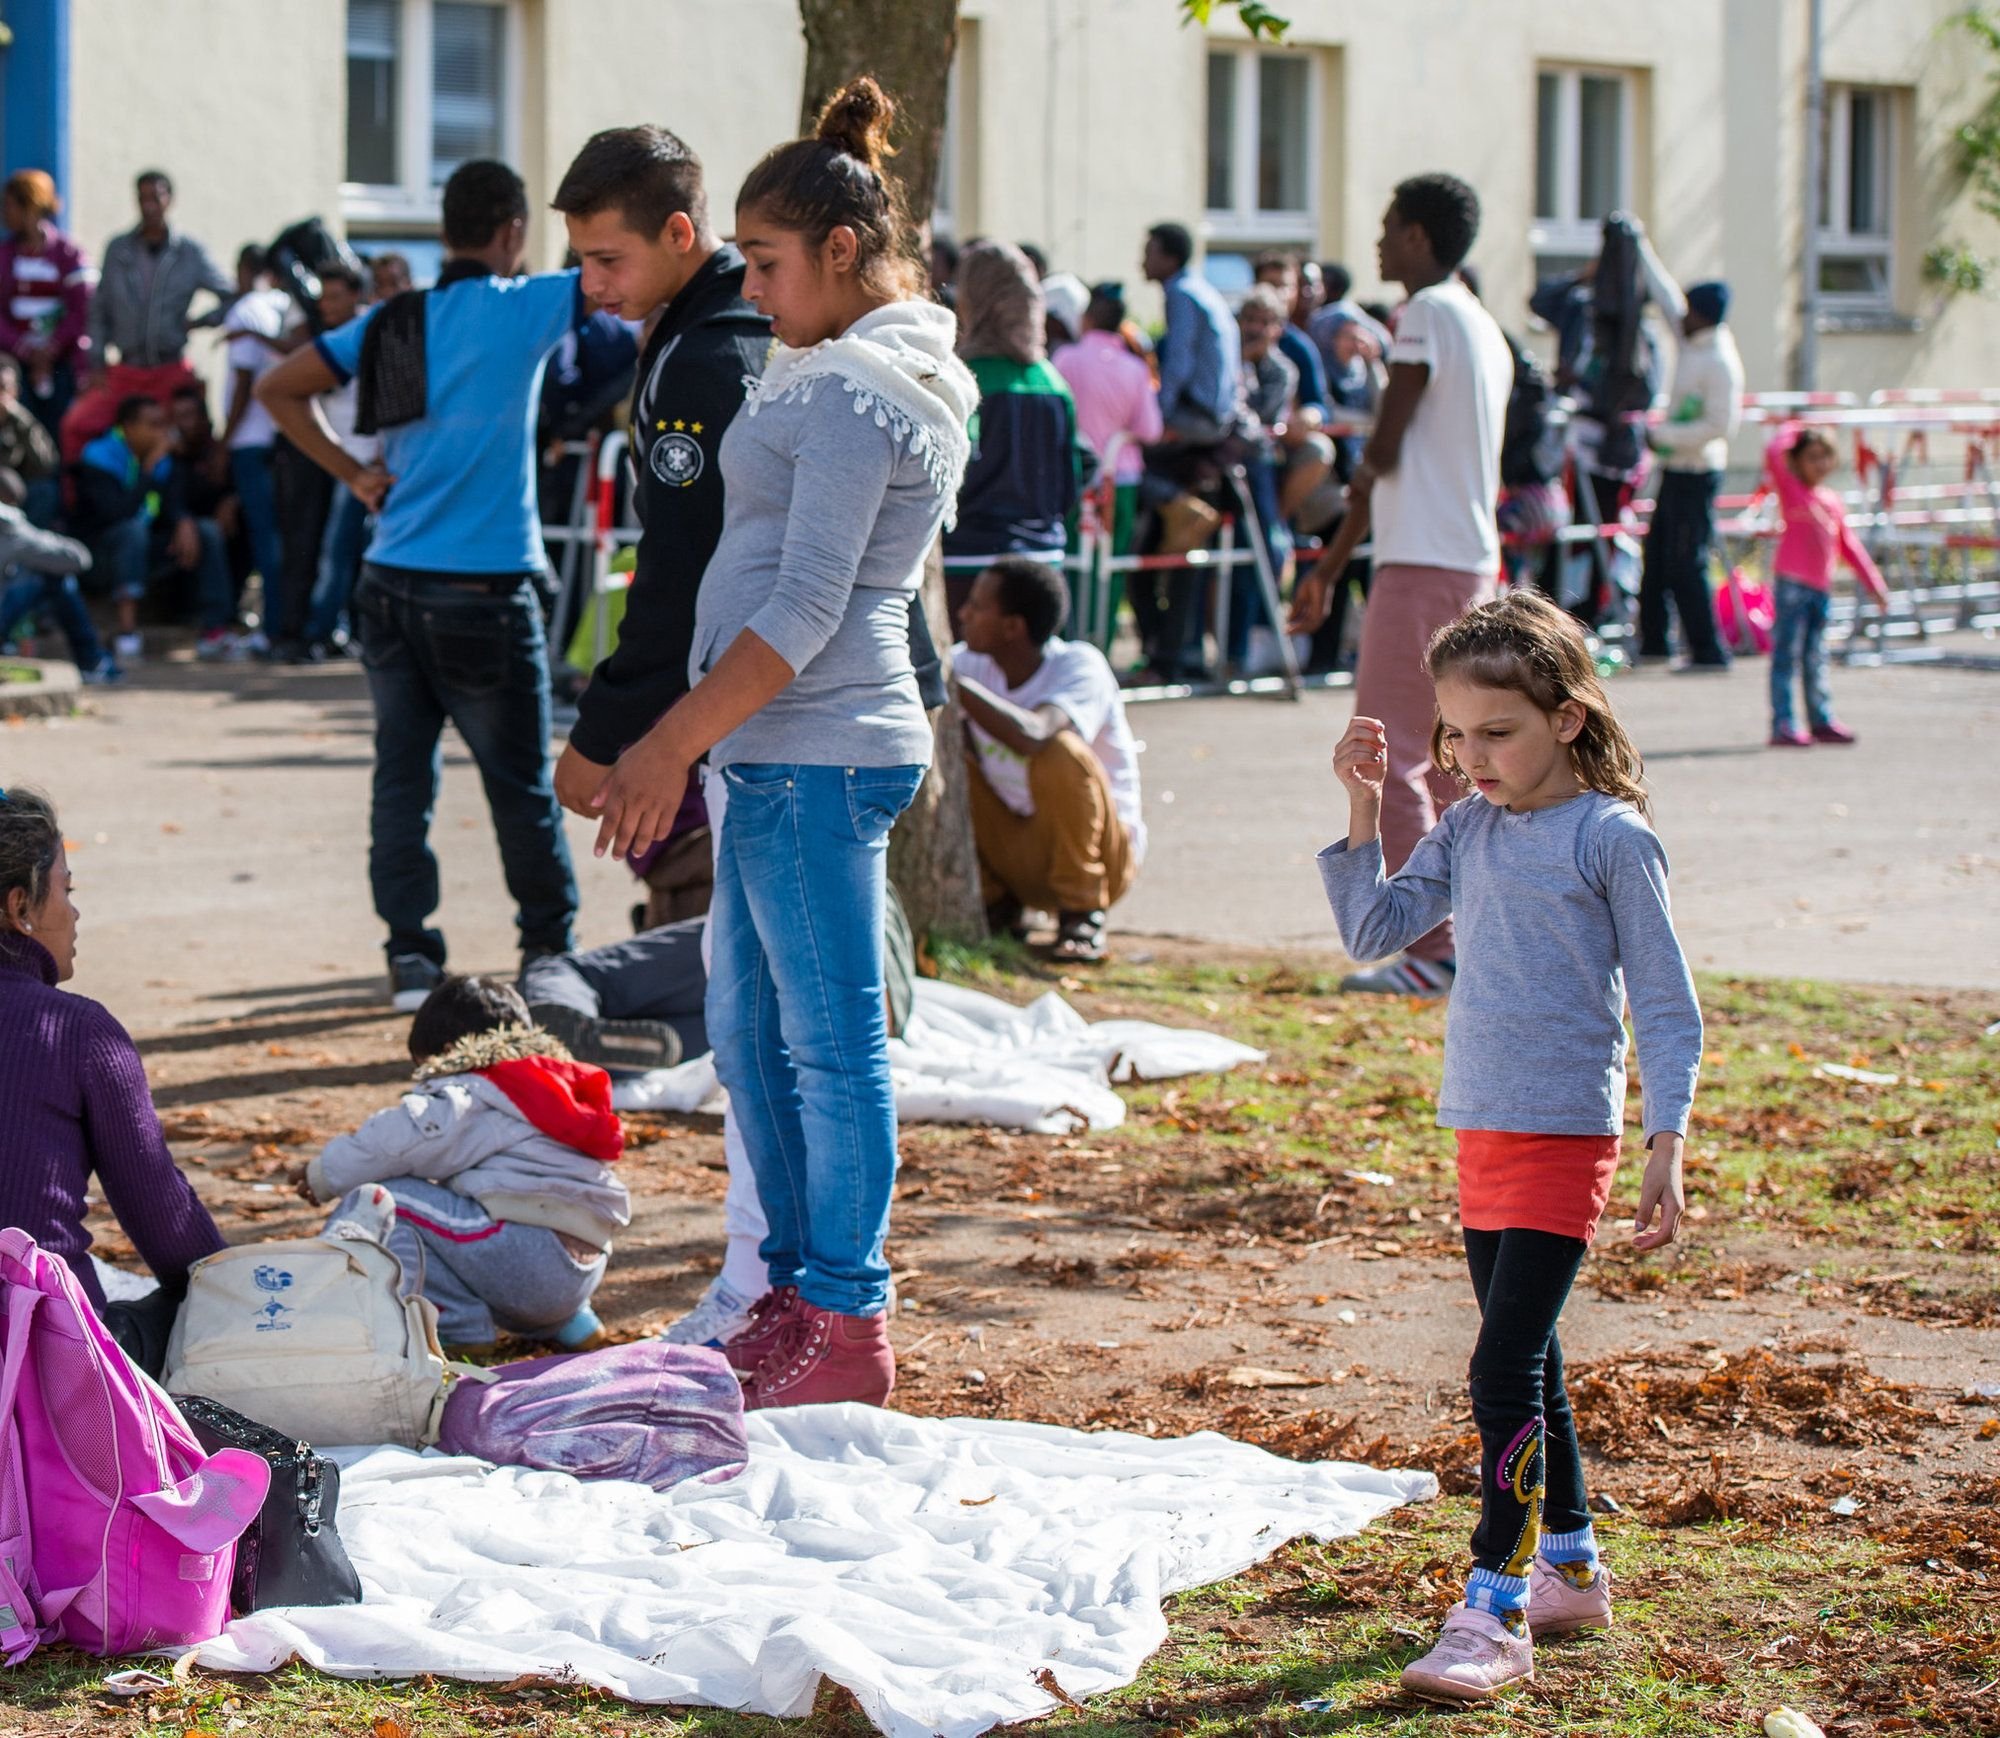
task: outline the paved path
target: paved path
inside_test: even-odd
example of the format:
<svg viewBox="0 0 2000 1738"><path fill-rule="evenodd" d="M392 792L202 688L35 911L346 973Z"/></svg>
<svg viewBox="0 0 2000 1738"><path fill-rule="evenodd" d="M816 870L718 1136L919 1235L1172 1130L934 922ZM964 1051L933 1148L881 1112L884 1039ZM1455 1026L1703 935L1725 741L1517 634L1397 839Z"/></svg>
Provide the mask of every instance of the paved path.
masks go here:
<svg viewBox="0 0 2000 1738"><path fill-rule="evenodd" d="M139 1029L238 1015L334 988L379 984L379 933L365 894L366 823L371 715L357 670L211 669L180 665L154 668L132 689L98 696L94 716L0 728L0 780L42 783L62 806L85 916L79 990L100 997ZM1645 751L1673 864L1681 928L1697 964L1732 971L1960 986L2000 982L2000 675L1906 667L1835 673L1835 691L1862 744L1787 755L1764 750L1760 667L1724 679L1639 675L1616 684L1617 701ZM1336 692L1293 705L1257 699L1166 703L1137 708L1153 838L1147 871L1117 920L1122 934L1163 933L1270 947L1337 952L1311 860L1346 817L1326 762L1350 707ZM472 970L509 968L513 925L475 770L451 738L436 828L454 962ZM592 942L625 933L633 886L623 868L586 857L591 829L572 823L584 892L583 937Z"/></svg>

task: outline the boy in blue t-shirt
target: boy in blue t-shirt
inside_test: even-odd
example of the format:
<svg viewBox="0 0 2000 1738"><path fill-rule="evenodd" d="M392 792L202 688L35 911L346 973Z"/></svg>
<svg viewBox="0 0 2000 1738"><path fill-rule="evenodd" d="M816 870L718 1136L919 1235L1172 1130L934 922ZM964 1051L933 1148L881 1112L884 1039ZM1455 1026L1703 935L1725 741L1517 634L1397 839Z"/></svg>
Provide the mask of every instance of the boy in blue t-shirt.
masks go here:
<svg viewBox="0 0 2000 1738"><path fill-rule="evenodd" d="M377 716L369 871L376 910L385 923L394 1006L415 1009L445 975L446 938L430 921L440 899L438 863L426 839L440 774L439 741L446 719L455 724L480 769L518 919L523 959L570 950L578 893L548 764L551 704L539 584L545 566L535 491L535 416L546 358L585 314L575 272L521 276L527 216L525 185L506 165L484 160L463 163L446 184L442 201L447 260L436 286L395 296L289 358L259 382L258 393L287 437L377 512L376 528L351 606ZM313 401L351 379L359 380L358 432L381 432L381 461L365 465L337 445Z"/></svg>

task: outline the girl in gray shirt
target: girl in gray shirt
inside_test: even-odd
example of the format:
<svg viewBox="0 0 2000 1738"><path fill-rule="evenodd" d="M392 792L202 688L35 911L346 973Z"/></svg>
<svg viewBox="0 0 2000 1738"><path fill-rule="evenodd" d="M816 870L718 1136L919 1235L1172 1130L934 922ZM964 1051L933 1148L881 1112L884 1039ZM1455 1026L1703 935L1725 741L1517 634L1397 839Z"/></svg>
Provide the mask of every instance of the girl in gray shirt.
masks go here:
<svg viewBox="0 0 2000 1738"><path fill-rule="evenodd" d="M896 1162L896 1118L888 1060L882 952L887 837L931 761L932 737L908 654L909 601L959 492L978 389L955 351L951 312L922 297L897 192L882 170L892 106L872 79L860 77L830 101L813 136L776 148L753 170L738 194L735 241L746 259L745 297L771 318L778 345L721 443L725 526L700 588L688 694L618 761L604 788L599 853L639 851L668 831L695 761L709 755L711 815L720 815L706 1023L769 1226L761 1249L772 1287L726 1346L751 1408L822 1402L883 1403L893 1386L884 1247Z"/></svg>
<svg viewBox="0 0 2000 1738"><path fill-rule="evenodd" d="M1613 714L1577 622L1536 593L1516 592L1464 614L1432 638L1426 663L1438 700L1431 760L1476 792L1449 808L1393 877L1384 875L1378 828L1388 761L1382 723L1356 716L1334 754L1350 804L1350 835L1321 854L1321 873L1345 945L1358 960L1388 955L1450 916L1457 926L1459 967L1449 1003L1439 1124L1458 1130L1462 1232L1482 1321L1470 1368L1472 1409L1482 1442L1482 1508L1464 1602L1451 1610L1435 1648L1404 1670L1404 1686L1424 1694L1475 1702L1532 1673L1531 1636L1610 1624L1609 1576L1598 1560L1555 1327L1616 1175L1626 1089L1624 1012L1628 1001L1644 1061L1643 1124L1648 1153L1632 1247L1647 1251L1672 1241L1683 1211L1682 1155L1703 1029L1691 978L1671 924L1665 854L1646 820L1640 758Z"/></svg>

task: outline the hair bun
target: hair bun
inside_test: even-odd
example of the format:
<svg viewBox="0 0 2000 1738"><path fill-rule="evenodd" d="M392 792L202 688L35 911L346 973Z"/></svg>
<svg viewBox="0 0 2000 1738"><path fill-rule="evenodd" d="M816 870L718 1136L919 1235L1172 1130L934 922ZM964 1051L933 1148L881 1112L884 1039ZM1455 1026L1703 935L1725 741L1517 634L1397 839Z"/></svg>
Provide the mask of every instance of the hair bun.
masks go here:
<svg viewBox="0 0 2000 1738"><path fill-rule="evenodd" d="M819 116L815 132L818 139L832 145L879 175L887 158L894 154L887 140L896 111L893 101L871 75L863 74L848 82L829 100Z"/></svg>

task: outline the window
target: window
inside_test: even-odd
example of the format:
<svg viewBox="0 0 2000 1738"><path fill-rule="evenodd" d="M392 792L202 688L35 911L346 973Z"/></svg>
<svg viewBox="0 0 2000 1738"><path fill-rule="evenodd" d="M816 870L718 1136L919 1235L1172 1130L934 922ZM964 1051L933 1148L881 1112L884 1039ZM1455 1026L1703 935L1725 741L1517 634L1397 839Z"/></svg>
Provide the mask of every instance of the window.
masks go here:
<svg viewBox="0 0 2000 1738"><path fill-rule="evenodd" d="M475 157L510 157L514 145L521 0L347 0L348 101L345 206L350 219L396 222L436 221L439 188L459 164Z"/></svg>
<svg viewBox="0 0 2000 1738"><path fill-rule="evenodd" d="M1598 251L1603 217L1630 204L1633 155L1631 76L1617 71L1543 67L1536 76L1536 205L1530 241L1542 270L1587 261Z"/></svg>
<svg viewBox="0 0 2000 1738"><path fill-rule="evenodd" d="M1888 307L1892 296L1894 113L1894 93L1880 88L1834 86L1827 89L1822 129L1817 222L1820 254L1819 289L1822 304L1836 308Z"/></svg>
<svg viewBox="0 0 2000 1738"><path fill-rule="evenodd" d="M1318 234L1316 211L1317 114L1314 61L1307 54L1269 53L1246 47L1210 49L1207 61L1206 219L1211 234L1222 239L1316 242Z"/></svg>

